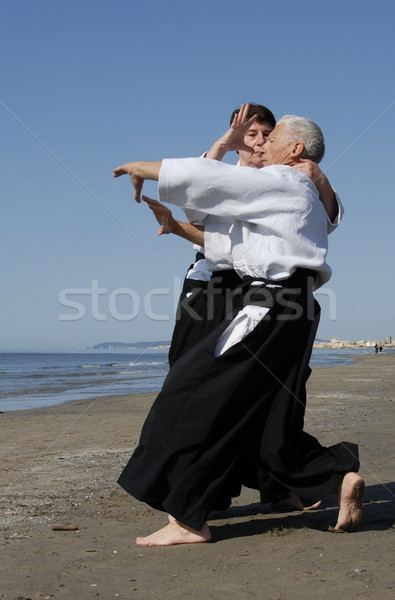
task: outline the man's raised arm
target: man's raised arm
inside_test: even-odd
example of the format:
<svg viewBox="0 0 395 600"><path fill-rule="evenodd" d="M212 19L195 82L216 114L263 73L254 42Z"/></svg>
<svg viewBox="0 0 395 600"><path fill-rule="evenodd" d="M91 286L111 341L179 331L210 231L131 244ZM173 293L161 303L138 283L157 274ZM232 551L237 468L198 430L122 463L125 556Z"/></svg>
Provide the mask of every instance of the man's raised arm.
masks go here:
<svg viewBox="0 0 395 600"><path fill-rule="evenodd" d="M118 167L113 170L113 176L118 177L125 174L129 174L133 186L135 190L134 198L137 202L141 202L141 193L145 179L158 181L161 164L161 161L139 161L137 162L126 163L123 165Z"/></svg>
<svg viewBox="0 0 395 600"><path fill-rule="evenodd" d="M245 144L244 139L245 135L257 120L257 115L255 115L249 119L248 118L249 104L242 104L239 112L235 114L235 115L229 129L217 140L205 155L205 157L217 160L222 160L222 159L228 151L233 151L246 150L251 151L251 147Z"/></svg>
<svg viewBox="0 0 395 600"><path fill-rule="evenodd" d="M311 179L318 189L320 199L325 208L331 223L334 223L339 213L339 203L335 192L331 186L329 181L316 163L306 159L300 159L300 162L293 167L301 171Z"/></svg>

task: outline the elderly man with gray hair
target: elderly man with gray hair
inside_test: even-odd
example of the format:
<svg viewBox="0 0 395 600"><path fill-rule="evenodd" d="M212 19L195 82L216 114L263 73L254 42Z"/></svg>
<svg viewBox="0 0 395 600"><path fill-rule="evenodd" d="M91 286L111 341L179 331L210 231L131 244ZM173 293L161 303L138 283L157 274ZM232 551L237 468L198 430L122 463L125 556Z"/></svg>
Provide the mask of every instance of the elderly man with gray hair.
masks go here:
<svg viewBox="0 0 395 600"><path fill-rule="evenodd" d="M301 117L287 116L279 121L265 145L264 169L239 168L207 159L170 159L154 163L128 163L114 170L114 176L129 174L138 197L145 179L159 180L160 199L191 211L228 217L234 221L230 234L233 266L243 281L235 293L232 320L226 320L174 364L145 422L139 444L121 475L118 482L129 493L153 507L169 513L169 523L161 530L135 541L140 545L166 545L209 541L211 536L207 521L209 512L239 494L242 485L258 489L263 502L278 501L285 490L300 497L304 504L312 504L337 488L339 499L339 514L334 530L354 530L361 522L364 482L356 472L359 466L357 445L345 441L327 448L303 430L306 396L305 387L309 361L319 319L320 308L312 293L330 279L331 271L326 261L328 225L327 214L319 198L317 186L299 168L305 158L319 162L325 152L322 132L315 123ZM228 145L236 147L250 123L242 106L232 131L228 132ZM212 230L205 232L205 257L218 256L221 237Z"/></svg>

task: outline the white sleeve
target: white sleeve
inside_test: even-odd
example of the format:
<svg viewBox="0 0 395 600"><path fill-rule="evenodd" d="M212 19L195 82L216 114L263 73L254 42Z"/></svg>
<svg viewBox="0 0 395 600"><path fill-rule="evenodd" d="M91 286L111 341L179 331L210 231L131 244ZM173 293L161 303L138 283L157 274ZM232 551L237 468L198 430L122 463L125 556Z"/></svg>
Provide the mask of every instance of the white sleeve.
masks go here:
<svg viewBox="0 0 395 600"><path fill-rule="evenodd" d="M207 217L207 213L205 213L199 210L196 210L184 209L184 212L189 223L192 223L198 225L205 225L205 222L204 222ZM200 158L205 158L207 151L199 157Z"/></svg>
<svg viewBox="0 0 395 600"><path fill-rule="evenodd" d="M278 205L280 198L287 199L294 199L299 196L302 186L300 178L302 174L296 175L297 171L290 167L282 166L271 166L264 169L257 169L250 167L241 168L211 159L186 158L188 159L163 159L159 175L159 196L161 201L171 203L188 210L194 210L235 219L248 220L252 217L257 217L275 209ZM266 202L261 201L271 199L271 205ZM311 187L315 187L311 181Z"/></svg>
<svg viewBox="0 0 395 600"><path fill-rule="evenodd" d="M205 226L205 219L209 216L205 212L194 209L189 209L182 206L181 207L184 212L189 223L192 223L196 225L201 225ZM175 204L175 201L171 203Z"/></svg>

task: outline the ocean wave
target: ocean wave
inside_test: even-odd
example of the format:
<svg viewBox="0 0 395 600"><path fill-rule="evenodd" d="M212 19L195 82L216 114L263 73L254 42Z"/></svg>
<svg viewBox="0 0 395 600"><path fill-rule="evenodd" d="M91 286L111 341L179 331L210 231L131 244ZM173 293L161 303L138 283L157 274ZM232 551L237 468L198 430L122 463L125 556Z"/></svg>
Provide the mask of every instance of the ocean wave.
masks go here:
<svg viewBox="0 0 395 600"><path fill-rule="evenodd" d="M84 369L107 368L105 367L112 368L134 367L137 366L146 366L167 365L167 361L145 361L135 362L131 362L123 363L118 362L114 363L106 363L83 365L79 365L79 368Z"/></svg>
<svg viewBox="0 0 395 600"><path fill-rule="evenodd" d="M157 377L164 373L167 373L167 370L164 369L158 372L158 370L148 370L128 371L121 371L117 374L122 375L136 375L143 374L149 376L153 375L152 376Z"/></svg>
<svg viewBox="0 0 395 600"><path fill-rule="evenodd" d="M152 366L156 366L167 365L167 361L145 361L135 362L131 361L133 362L123 363L116 363L110 366L115 366L120 368L125 367L137 367Z"/></svg>

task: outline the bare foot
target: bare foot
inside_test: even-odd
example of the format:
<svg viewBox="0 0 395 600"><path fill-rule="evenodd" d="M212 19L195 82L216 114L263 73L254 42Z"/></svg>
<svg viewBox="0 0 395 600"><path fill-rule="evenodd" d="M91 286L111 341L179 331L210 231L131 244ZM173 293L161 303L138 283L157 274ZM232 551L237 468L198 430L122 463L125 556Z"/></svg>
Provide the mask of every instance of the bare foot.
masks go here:
<svg viewBox="0 0 395 600"><path fill-rule="evenodd" d="M136 544L142 546L163 546L179 544L208 542L211 538L211 534L207 523L205 523L199 532L184 525L175 520L174 520L161 529L146 537L142 537L136 538Z"/></svg>
<svg viewBox="0 0 395 600"><path fill-rule="evenodd" d="M320 500L314 504L309 506L304 506L301 500L297 494L290 492L288 497L282 499L276 503L272 503L271 506L273 508L292 508L297 510L304 511L312 510L320 506L322 501Z"/></svg>
<svg viewBox="0 0 395 600"><path fill-rule="evenodd" d="M363 519L363 500L365 485L363 479L357 473L351 472L345 475L341 483L338 487L339 505L339 512L337 525L331 530L335 532L355 531Z"/></svg>

